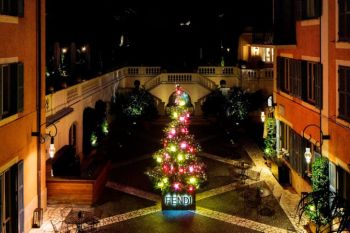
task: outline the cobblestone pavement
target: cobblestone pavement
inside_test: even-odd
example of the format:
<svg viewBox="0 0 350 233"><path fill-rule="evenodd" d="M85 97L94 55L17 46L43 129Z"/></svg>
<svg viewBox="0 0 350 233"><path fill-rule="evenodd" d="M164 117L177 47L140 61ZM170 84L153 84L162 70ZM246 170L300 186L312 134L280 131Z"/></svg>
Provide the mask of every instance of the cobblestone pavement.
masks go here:
<svg viewBox="0 0 350 233"><path fill-rule="evenodd" d="M271 233L284 232L298 232L306 232L302 227L305 223L305 218L298 224L298 220L295 216L295 209L300 198L297 194L293 193L288 190L281 187L265 164L262 152L259 147L248 139L244 140L243 147L254 162L253 170L261 171L261 177L273 192L274 197L282 196L279 203L295 229L284 229L252 220L210 209L197 206L196 211L193 213L212 219L250 229L254 231ZM136 196L145 199L153 201L157 203L156 205L127 212L128 213L118 214L100 219L98 226L101 228L111 225L128 221L129 220L156 213L161 211L160 196L156 194L147 192L136 188L110 181L106 183L106 187ZM92 207L86 206L76 206L54 205L49 205L44 214L44 222L40 229L32 229L29 233L48 232L54 232L50 220L55 221L62 220L65 214L63 210L69 210L69 208L78 208L84 210L92 211ZM225 193L237 189L237 182L232 183L203 192L196 195L196 199L201 200ZM231 165L236 161L229 159L203 152L200 152L199 156L218 161ZM150 157L150 155L146 155L142 158L136 159L123 164L129 164L136 161ZM257 181L249 181L244 185L250 185ZM204 141L213 137L209 136L198 141ZM75 228L71 227L69 232L76 232ZM120 164L115 166L121 166Z"/></svg>

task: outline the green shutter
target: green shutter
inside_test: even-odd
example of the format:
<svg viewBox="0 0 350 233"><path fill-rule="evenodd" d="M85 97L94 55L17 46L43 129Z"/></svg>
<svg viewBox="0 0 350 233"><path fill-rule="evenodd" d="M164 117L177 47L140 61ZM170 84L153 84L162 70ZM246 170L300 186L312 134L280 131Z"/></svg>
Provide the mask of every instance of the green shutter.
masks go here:
<svg viewBox="0 0 350 233"><path fill-rule="evenodd" d="M316 106L318 109L322 109L322 75L322 65L321 63L317 63L315 69L315 96Z"/></svg>
<svg viewBox="0 0 350 233"><path fill-rule="evenodd" d="M24 64L20 62L17 67L17 112L23 112L24 98Z"/></svg>
<svg viewBox="0 0 350 233"><path fill-rule="evenodd" d="M17 194L18 218L18 232L20 233L24 233L24 189L23 174L24 176L23 169L23 161L20 161L17 165Z"/></svg>

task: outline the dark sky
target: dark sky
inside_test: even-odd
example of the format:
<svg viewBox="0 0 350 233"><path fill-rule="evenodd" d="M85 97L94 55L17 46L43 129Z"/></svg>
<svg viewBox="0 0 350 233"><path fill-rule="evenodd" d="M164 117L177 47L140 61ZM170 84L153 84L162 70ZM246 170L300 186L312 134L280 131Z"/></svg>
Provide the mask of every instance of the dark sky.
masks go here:
<svg viewBox="0 0 350 233"><path fill-rule="evenodd" d="M166 1L162 4L147 2L148 5L135 4L127 6L123 2L116 0L87 1L83 0L47 0L47 31L48 49L54 41L67 42L90 42L93 48L103 50L107 55L110 50L114 55L107 56L125 56L136 63L182 63L184 59L190 62L199 63L200 47L203 52L203 62L215 63L222 52L220 45L231 48L230 61L236 58L237 37L243 30L247 26L253 25L259 27L271 24L271 0L258 0L232 1L223 3L218 1L210 1L211 4L190 4L190 1ZM125 44L119 47L121 34L125 39ZM180 26L180 24L190 21L189 26Z"/></svg>

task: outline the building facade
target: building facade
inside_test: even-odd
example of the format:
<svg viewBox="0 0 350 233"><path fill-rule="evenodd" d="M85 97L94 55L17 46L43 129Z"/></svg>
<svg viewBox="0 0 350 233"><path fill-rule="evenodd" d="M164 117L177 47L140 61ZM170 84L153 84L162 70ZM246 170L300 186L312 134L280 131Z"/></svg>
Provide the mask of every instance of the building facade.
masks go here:
<svg viewBox="0 0 350 233"><path fill-rule="evenodd" d="M350 47L349 21L348 12L350 8L344 0L309 0L305 1L296 1L294 6L296 10L295 20L296 44L284 46L277 46L275 70L274 98L277 105L275 115L278 122L277 133L277 149L282 153L290 169L290 182L298 193L310 191L311 187L309 175L311 164L317 156L326 156L329 160L330 189L336 191L350 202L350 175L349 166L350 162L349 145L345 142L350 135L349 113L350 103L349 87L350 81L350 55L349 51ZM306 161L304 155L306 148L310 148L313 156L310 165Z"/></svg>
<svg viewBox="0 0 350 233"><path fill-rule="evenodd" d="M45 152L44 148L40 146L40 137L33 137L31 132L45 133L45 127L41 127L45 108L45 93L40 91L44 88L45 48L44 38L45 32L44 28L45 8L45 1L27 0L18 0L14 1L0 0L0 7L0 188L1 192L0 201L0 232L28 232L32 225L33 213L36 208L42 208L46 206L45 175L42 156Z"/></svg>

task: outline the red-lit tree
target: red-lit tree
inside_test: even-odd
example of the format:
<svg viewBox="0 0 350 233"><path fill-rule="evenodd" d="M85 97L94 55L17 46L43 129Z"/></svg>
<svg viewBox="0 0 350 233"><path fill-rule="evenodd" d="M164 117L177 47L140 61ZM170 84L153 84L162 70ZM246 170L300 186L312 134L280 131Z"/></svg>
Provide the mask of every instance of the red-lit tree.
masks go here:
<svg viewBox="0 0 350 233"><path fill-rule="evenodd" d="M187 94L183 91L181 87L176 86L176 91L175 106L170 107L170 116L172 120L164 130L165 136L162 141L164 147L155 153L153 156L157 164L149 174L153 179L155 184L155 188L161 190L163 195L184 193L194 196L195 191L199 188L201 183L206 180L206 175L204 171L204 164L199 161L196 155L200 150L199 146L195 141L193 136L189 133L188 128L190 113L187 106L186 101Z"/></svg>

